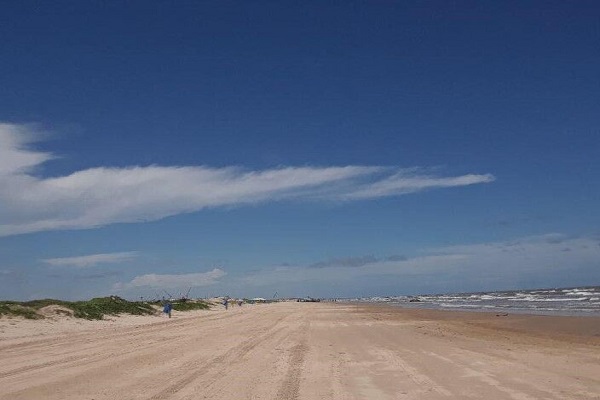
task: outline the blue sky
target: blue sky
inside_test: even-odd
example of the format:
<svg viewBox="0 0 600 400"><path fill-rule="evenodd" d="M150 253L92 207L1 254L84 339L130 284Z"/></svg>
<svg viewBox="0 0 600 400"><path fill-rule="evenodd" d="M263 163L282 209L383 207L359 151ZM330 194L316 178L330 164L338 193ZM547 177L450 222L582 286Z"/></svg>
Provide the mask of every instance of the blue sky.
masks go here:
<svg viewBox="0 0 600 400"><path fill-rule="evenodd" d="M367 296L600 284L600 46L600 5L594 1L556 2L352 2L152 2L19 2L3 5L0 20L0 298L21 299L52 297L73 299L112 294L133 298L191 291L191 295L280 296Z"/></svg>

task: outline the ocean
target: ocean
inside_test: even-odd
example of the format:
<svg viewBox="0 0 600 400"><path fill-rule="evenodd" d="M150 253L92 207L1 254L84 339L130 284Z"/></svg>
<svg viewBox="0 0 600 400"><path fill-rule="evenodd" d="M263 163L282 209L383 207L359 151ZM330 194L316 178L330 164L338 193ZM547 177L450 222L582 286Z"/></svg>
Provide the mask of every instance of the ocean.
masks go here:
<svg viewBox="0 0 600 400"><path fill-rule="evenodd" d="M600 286L591 286L589 287L559 288L545 289L502 291L429 295L372 297L351 299L360 302L387 303L409 308L427 308L461 310L539 314L556 315L600 316Z"/></svg>

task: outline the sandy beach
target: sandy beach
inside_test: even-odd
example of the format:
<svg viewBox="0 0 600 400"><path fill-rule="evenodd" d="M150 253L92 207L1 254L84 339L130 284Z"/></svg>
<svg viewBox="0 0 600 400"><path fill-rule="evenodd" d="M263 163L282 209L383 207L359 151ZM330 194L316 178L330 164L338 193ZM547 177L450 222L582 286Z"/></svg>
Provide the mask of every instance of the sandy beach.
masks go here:
<svg viewBox="0 0 600 400"><path fill-rule="evenodd" d="M107 321L86 321L63 317L53 320L31 321L0 319L0 399L86 399L466 399L600 399L600 318L554 317L400 309L391 307L325 303L278 303L174 314L172 319L156 316L111 318Z"/></svg>

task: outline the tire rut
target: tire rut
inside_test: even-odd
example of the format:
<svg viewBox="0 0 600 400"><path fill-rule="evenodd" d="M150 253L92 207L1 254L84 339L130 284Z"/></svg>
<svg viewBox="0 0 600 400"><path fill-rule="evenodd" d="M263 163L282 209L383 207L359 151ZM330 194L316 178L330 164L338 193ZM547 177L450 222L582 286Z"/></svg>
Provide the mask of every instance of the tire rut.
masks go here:
<svg viewBox="0 0 600 400"><path fill-rule="evenodd" d="M281 385L278 390L277 397L278 400L295 400L299 398L300 385L301 381L305 357L308 350L307 337L308 327L304 326L300 333L301 338L300 343L293 347L290 352L288 369Z"/></svg>
<svg viewBox="0 0 600 400"><path fill-rule="evenodd" d="M120 358L147 348L151 348L162 347L172 345L173 339L170 344L164 344L160 339L152 340L148 340L147 337L154 332L161 333L164 325L170 323L167 321L149 325L149 329L142 330L138 329L129 329L116 335L114 333L103 335L96 340L110 340L116 349L114 353L89 353L89 349L94 349L97 345L86 336L84 342L89 343L89 347L72 352L73 355L64 357L70 352L64 352L61 359L41 363L13 369L5 372L0 372L0 378L4 378L52 367L56 367L68 364L68 367L76 367L88 365L103 361L103 360L112 359L116 356ZM47 350L51 348L59 349L64 346L72 345L78 341L60 338L60 340L48 343L48 339L36 341L34 345L27 350L34 351L41 347ZM127 345L139 337L146 338L146 342L142 345L127 351L123 351L123 345ZM172 324L171 328L185 328L188 323L198 322L197 318L182 321L178 324ZM202 319L202 321L212 321L224 318L211 318L209 319ZM183 335L181 339L187 339ZM120 343L124 341L128 343Z"/></svg>
<svg viewBox="0 0 600 400"><path fill-rule="evenodd" d="M276 328L285 317L281 318L272 326L259 336L249 339L234 347L223 354L205 362L198 360L185 367L193 370L169 386L158 393L148 398L150 400L161 400L169 398L200 377L216 372L216 374L227 369L229 364L244 356L261 343L285 328Z"/></svg>

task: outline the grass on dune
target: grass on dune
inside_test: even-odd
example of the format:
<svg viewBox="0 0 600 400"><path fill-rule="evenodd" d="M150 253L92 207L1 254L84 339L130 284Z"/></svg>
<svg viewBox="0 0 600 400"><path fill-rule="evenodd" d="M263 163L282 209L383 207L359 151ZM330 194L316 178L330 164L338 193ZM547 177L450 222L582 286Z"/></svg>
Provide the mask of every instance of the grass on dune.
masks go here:
<svg viewBox="0 0 600 400"><path fill-rule="evenodd" d="M44 317L41 315L36 313L36 310L30 308L22 305L17 302L13 302L7 301L5 302L0 302L0 316L5 315L21 317L28 319L41 319Z"/></svg>
<svg viewBox="0 0 600 400"><path fill-rule="evenodd" d="M155 314L156 311L150 304L142 302L130 302L119 297L113 296L110 297L96 298L86 301L73 302L66 306L74 311L74 316L78 318L93 319L102 319L106 315L130 314L133 315L148 315Z"/></svg>
<svg viewBox="0 0 600 400"><path fill-rule="evenodd" d="M41 319L45 317L37 311L41 308L52 305L60 306L68 309L72 311L74 317L92 320L100 320L106 315L130 314L133 315L150 315L158 313L151 303L145 302L131 302L116 296L96 298L85 301L76 301L74 302L50 299L33 300L25 302L5 301L0 301L0 316L5 315L9 316L22 317L28 319ZM210 308L206 302L196 302L186 301L184 302L173 302L173 309L179 311L185 311Z"/></svg>
<svg viewBox="0 0 600 400"><path fill-rule="evenodd" d="M209 304L205 302L201 301L194 302L188 301L184 301L186 302L174 302L172 303L173 307L174 310L179 311L204 310L210 308Z"/></svg>

